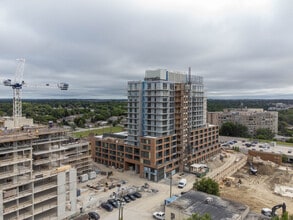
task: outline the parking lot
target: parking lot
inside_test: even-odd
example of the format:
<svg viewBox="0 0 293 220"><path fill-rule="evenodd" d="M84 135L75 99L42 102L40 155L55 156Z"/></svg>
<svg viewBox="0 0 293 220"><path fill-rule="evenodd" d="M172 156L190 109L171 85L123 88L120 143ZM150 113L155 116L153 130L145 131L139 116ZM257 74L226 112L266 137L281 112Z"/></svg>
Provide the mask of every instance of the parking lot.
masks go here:
<svg viewBox="0 0 293 220"><path fill-rule="evenodd" d="M164 211L164 200L170 196L170 181L168 178L157 183L148 181L139 177L139 176L131 171L124 172L120 172L114 169L101 166L101 170L110 170L114 173L108 180L108 182L118 182L123 180L127 183L121 185L121 187L115 187L104 192L104 188L97 190L90 188L86 185L96 185L100 181L108 178L105 176L98 175L96 179L83 183L77 184L81 191L81 195L78 197L79 205L83 207L84 214L93 211L97 212L101 217L101 219L109 220L118 219L119 212L119 208L115 208L110 213L101 207L100 208L101 203L113 197L113 193L117 195L122 191L126 192L128 190L132 192L138 190L142 193L142 198L138 198L134 201L125 204L123 208L123 213L124 219L135 219L138 217L142 220L148 220L153 219L152 214L157 211ZM190 174L184 174L183 177L177 174L172 177L171 195L179 195L183 192L191 189L196 177ZM187 184L182 190L177 187L179 180L184 177L187 179ZM147 189L142 187L146 182L149 186Z"/></svg>
<svg viewBox="0 0 293 220"><path fill-rule="evenodd" d="M265 152L280 154L284 154L288 156L293 158L293 146L282 146L275 143L277 142L271 142L269 143L256 141L252 141L245 139L236 139L225 137L226 138L222 138L222 145L224 148L228 148L239 147L240 151L246 154L248 150L264 151Z"/></svg>

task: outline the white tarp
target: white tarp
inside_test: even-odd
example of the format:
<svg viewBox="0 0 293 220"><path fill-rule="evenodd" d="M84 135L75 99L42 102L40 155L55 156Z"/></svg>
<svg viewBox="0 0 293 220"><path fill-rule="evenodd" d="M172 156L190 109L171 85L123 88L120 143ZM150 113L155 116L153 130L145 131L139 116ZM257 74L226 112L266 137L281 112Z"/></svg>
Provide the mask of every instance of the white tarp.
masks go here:
<svg viewBox="0 0 293 220"><path fill-rule="evenodd" d="M275 184L275 188L274 191L276 194L280 194L280 195L288 197L293 198L293 187L286 186Z"/></svg>

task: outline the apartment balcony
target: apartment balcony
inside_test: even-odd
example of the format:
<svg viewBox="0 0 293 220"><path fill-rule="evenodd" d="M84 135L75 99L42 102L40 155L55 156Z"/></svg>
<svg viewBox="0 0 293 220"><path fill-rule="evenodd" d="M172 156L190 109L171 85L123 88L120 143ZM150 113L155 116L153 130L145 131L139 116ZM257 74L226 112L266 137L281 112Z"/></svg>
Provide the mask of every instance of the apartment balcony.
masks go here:
<svg viewBox="0 0 293 220"><path fill-rule="evenodd" d="M49 199L56 198L57 196L57 192L53 192L49 194L45 194L41 196L35 197L34 198L34 204L36 204L40 203L44 201L51 200Z"/></svg>
<svg viewBox="0 0 293 220"><path fill-rule="evenodd" d="M0 179L8 178L11 177L19 175L21 175L32 172L32 170L28 168L24 167L18 167L18 169L8 171L4 172L1 172L0 175Z"/></svg>
<svg viewBox="0 0 293 220"><path fill-rule="evenodd" d="M33 146L40 145L55 143L64 142L64 141L68 141L68 139L64 137L57 137L53 138L43 139L38 139L34 140L34 143L32 144Z"/></svg>
<svg viewBox="0 0 293 220"><path fill-rule="evenodd" d="M83 146L88 146L88 142L73 142L75 143L63 144L62 143L62 148L66 149L79 148Z"/></svg>
<svg viewBox="0 0 293 220"><path fill-rule="evenodd" d="M27 211L25 212L24 212L18 215L18 218L15 218L16 220L21 219L27 219L32 217L33 215L32 211Z"/></svg>
<svg viewBox="0 0 293 220"><path fill-rule="evenodd" d="M11 193L10 194L12 195L6 195L6 193L4 190L3 203L4 203L16 200L17 199L28 196L32 194L32 189L27 190L23 191L22 191L18 193L15 192L15 194ZM6 192L9 193L9 191ZM15 190L16 192L16 189Z"/></svg>
<svg viewBox="0 0 293 220"><path fill-rule="evenodd" d="M34 161L33 164L34 165L38 165L50 163L61 160L67 159L69 157L62 155L61 156L53 158L39 159Z"/></svg>
<svg viewBox="0 0 293 220"><path fill-rule="evenodd" d="M9 217L9 220L13 220L26 219L31 218L33 216L32 211L25 211L27 212L23 212L17 216L13 217Z"/></svg>
<svg viewBox="0 0 293 220"><path fill-rule="evenodd" d="M41 191L47 190L52 188L57 187L57 183L55 182L51 182L43 185L35 186L34 191L34 193L43 192Z"/></svg>
<svg viewBox="0 0 293 220"><path fill-rule="evenodd" d="M92 156L87 154L83 154L79 153L81 154L75 154L70 157L69 155L68 159L64 160L64 163L69 163L73 161L76 161L77 162L81 160L86 158L90 158Z"/></svg>
<svg viewBox="0 0 293 220"><path fill-rule="evenodd" d="M10 189L14 187L20 186L26 184L30 184L28 183L32 182L32 180L30 176L31 175L26 175L28 176L21 176L21 179L18 180L17 183L4 183L0 184L0 189L4 190L3 191L7 189Z"/></svg>
<svg viewBox="0 0 293 220"><path fill-rule="evenodd" d="M35 150L33 153L33 155L37 156L38 155L46 154L56 152L63 151L67 149L68 148L62 147L55 149L54 148L43 150Z"/></svg>
<svg viewBox="0 0 293 220"><path fill-rule="evenodd" d="M29 207L30 206L32 206L32 201L27 201L19 203L16 205L14 205L3 209L3 213L4 215L7 214L11 213L17 210Z"/></svg>
<svg viewBox="0 0 293 220"><path fill-rule="evenodd" d="M34 210L34 213L35 215L43 213L49 210L57 207L57 201L52 201L54 202L47 203L42 206L38 207L37 206Z"/></svg>
<svg viewBox="0 0 293 220"><path fill-rule="evenodd" d="M20 156L17 156L19 157L11 157L3 159L1 159L0 167L4 167L10 165L21 163L29 161L33 160L32 159L28 157L22 156L24 157Z"/></svg>

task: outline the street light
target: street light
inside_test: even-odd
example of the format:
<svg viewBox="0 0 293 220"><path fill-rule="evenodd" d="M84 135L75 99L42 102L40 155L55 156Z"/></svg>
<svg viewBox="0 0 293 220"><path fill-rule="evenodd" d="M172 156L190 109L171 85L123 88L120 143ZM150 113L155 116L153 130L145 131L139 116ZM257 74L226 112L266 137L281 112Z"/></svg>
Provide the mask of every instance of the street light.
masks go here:
<svg viewBox="0 0 293 220"><path fill-rule="evenodd" d="M119 213L118 217L118 220L123 220L123 208L125 204L124 200L121 198L120 198L116 201L118 201L118 206L119 210L118 215Z"/></svg>

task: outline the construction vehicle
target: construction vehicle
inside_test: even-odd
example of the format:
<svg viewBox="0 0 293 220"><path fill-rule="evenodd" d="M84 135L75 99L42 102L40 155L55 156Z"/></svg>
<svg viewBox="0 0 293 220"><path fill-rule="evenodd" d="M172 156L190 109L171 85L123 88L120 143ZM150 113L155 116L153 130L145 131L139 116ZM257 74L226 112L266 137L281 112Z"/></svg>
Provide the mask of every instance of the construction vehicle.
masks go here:
<svg viewBox="0 0 293 220"><path fill-rule="evenodd" d="M286 204L284 203L281 204L275 205L276 206L272 207L272 209L267 208L263 208L261 211L262 214L269 217L273 217L276 216L276 210L280 208L282 208L282 214L283 216L286 211Z"/></svg>
<svg viewBox="0 0 293 220"><path fill-rule="evenodd" d="M23 59L17 59L17 66L13 81L10 79L1 79L2 85L12 87L13 91L13 117L14 127L22 127L19 123L22 116L22 103L21 92L23 87L32 87L37 88L41 87L50 88L58 88L61 90L68 90L69 84L67 83L61 82L63 83L52 84L46 83L42 85L34 85L25 83L23 79L23 73L24 69L25 59L21 58Z"/></svg>
<svg viewBox="0 0 293 220"><path fill-rule="evenodd" d="M256 175L257 175L257 170L253 165L251 162L249 163L250 167L249 169L251 174Z"/></svg>

